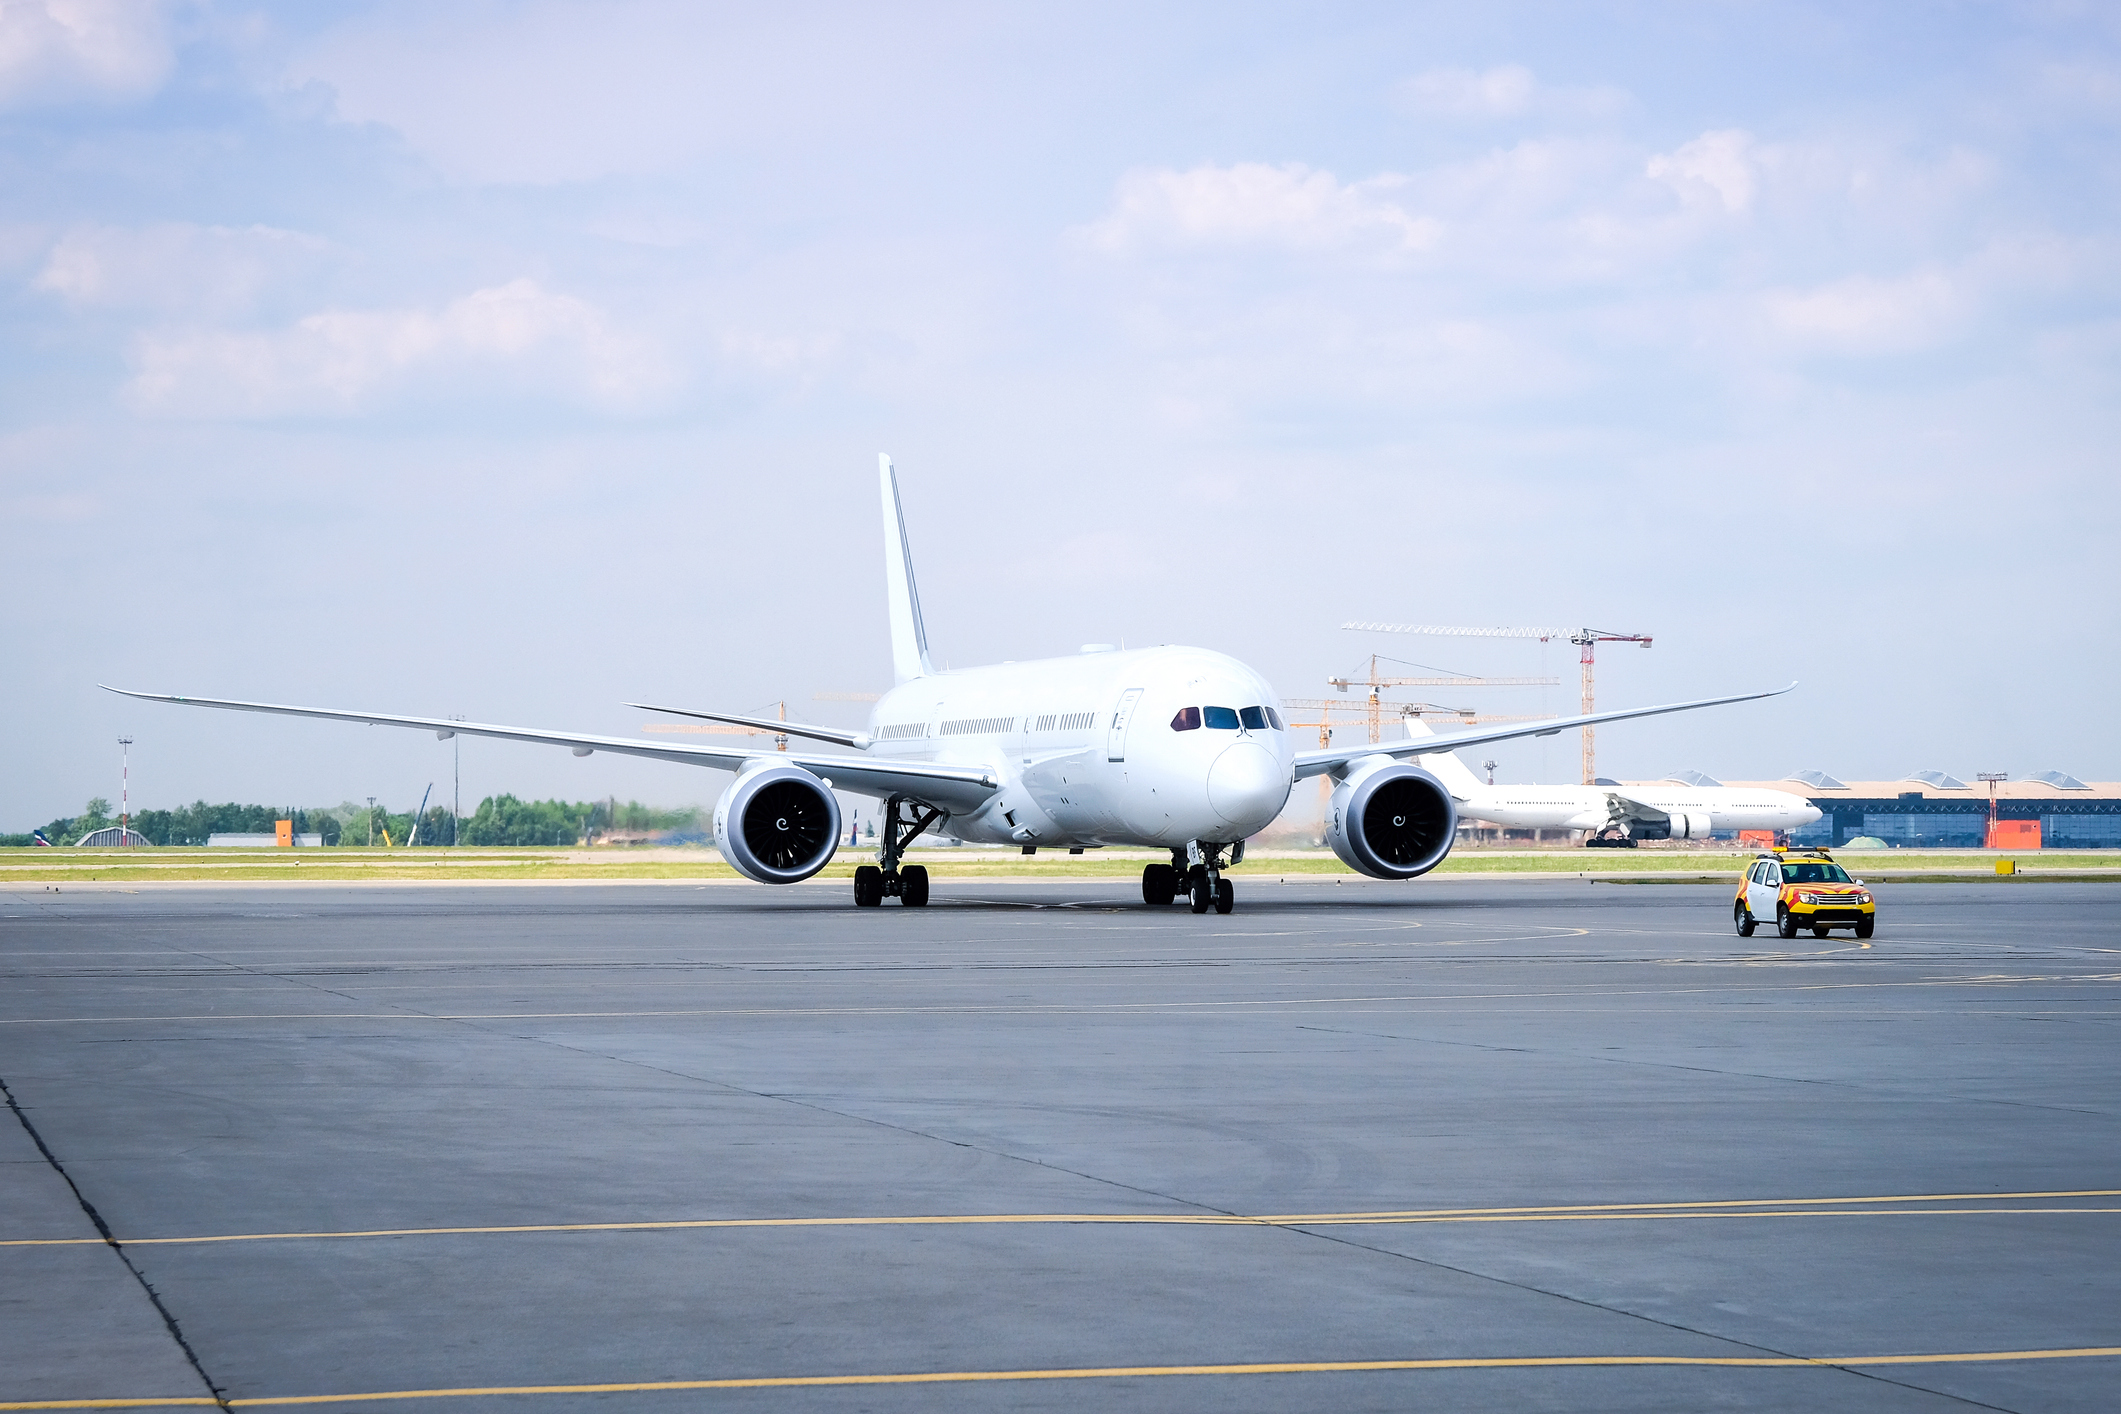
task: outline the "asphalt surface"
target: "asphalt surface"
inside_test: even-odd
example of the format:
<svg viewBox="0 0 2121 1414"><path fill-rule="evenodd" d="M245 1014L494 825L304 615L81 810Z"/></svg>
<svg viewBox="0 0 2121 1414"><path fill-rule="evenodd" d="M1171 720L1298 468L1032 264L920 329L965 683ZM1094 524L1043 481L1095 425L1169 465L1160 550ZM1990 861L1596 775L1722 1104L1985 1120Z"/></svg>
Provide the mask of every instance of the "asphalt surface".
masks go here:
<svg viewBox="0 0 2121 1414"><path fill-rule="evenodd" d="M1887 885L1876 939L1733 937L1725 888L1470 881L1281 885L1240 874L1235 915L1145 909L1112 883L939 885L929 910L853 910L840 887L180 887L0 892L0 1075L21 1118L0 1114L0 1409L40 1400L225 1400L239 1409L307 1397L433 1392L360 1410L1452 1409L2111 1410L2120 1376L2121 1318L2121 888L2071 884ZM1007 1379L657 1389L646 1384L985 1373Z"/></svg>

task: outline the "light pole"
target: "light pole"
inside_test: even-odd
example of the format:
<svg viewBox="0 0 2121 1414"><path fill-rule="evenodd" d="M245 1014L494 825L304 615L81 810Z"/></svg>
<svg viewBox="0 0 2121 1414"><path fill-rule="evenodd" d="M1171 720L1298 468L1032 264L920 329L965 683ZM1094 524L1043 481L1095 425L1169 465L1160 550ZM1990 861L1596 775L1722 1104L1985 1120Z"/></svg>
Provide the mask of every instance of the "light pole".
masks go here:
<svg viewBox="0 0 2121 1414"><path fill-rule="evenodd" d="M373 848L374 830L374 812L376 797L368 795L368 832L367 847Z"/></svg>
<svg viewBox="0 0 2121 1414"><path fill-rule="evenodd" d="M133 742L132 738L122 737L117 740L121 746L121 845L130 845L129 814L129 747Z"/></svg>
<svg viewBox="0 0 2121 1414"><path fill-rule="evenodd" d="M461 771L460 767L461 737L452 734L453 762L452 836L451 847L457 847L461 816ZM462 714L457 714L452 719L461 721L466 719Z"/></svg>

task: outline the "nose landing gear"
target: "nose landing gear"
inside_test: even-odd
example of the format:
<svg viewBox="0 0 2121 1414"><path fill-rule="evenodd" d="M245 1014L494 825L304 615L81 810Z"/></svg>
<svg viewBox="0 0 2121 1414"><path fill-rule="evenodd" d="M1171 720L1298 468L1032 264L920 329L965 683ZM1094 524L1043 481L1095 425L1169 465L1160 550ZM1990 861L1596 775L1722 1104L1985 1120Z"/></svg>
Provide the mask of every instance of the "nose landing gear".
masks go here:
<svg viewBox="0 0 2121 1414"><path fill-rule="evenodd" d="M904 907L924 907L929 901L929 874L925 866L899 864L904 851L913 839L944 817L942 811L894 796L886 802L884 826L877 856L880 866L859 866L854 875L855 903L860 907L877 907L886 896L896 896Z"/></svg>
<svg viewBox="0 0 2121 1414"><path fill-rule="evenodd" d="M1183 850L1173 849L1171 864L1145 865L1142 882L1144 902L1152 906L1172 904L1181 893L1186 894L1193 913L1206 913L1211 906L1218 914L1228 914L1234 909L1234 887L1222 874L1221 844L1213 842L1190 842ZM1233 848L1230 864L1242 859L1242 843Z"/></svg>

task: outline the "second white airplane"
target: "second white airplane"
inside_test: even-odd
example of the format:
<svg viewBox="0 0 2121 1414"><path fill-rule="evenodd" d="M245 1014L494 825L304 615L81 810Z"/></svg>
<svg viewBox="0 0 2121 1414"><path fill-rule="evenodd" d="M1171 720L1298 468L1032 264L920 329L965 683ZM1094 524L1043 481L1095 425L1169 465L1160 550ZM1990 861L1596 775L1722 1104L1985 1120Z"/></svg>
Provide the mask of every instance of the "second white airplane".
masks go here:
<svg viewBox="0 0 2121 1414"><path fill-rule="evenodd" d="M1569 829L1624 839L1708 839L1713 833L1741 830L1788 831L1819 820L1823 812L1803 798L1779 790L1691 786L1661 783L1642 785L1490 785L1483 782L1450 751L1460 743L1455 736L1433 734L1425 724L1411 719L1406 726L1410 737L1430 739L1415 760L1447 788L1460 814L1506 828Z"/></svg>
<svg viewBox="0 0 2121 1414"><path fill-rule="evenodd" d="M1186 898L1195 913L1232 911L1235 890L1223 870L1242 859L1244 842L1276 818L1297 780L1323 774L1337 782L1328 809L1327 840L1340 860L1371 878L1408 879L1432 870L1451 850L1458 818L1452 791L1435 774L1407 760L1424 750L1420 739L1296 752L1275 708L1277 696L1262 676L1233 658L1206 649L1171 646L1125 651L1092 645L1076 656L941 672L931 662L892 463L880 456L886 583L895 686L877 702L865 731L853 732L721 713L632 705L833 743L841 753L774 752L588 735L434 718L134 692L126 695L166 702L412 728L565 746L581 757L602 750L736 772L714 809L716 844L732 867L760 883L794 884L831 862L842 837L836 790L881 799L886 805L877 860L854 871L855 904L873 907L889 896L916 907L929 901L927 870L902 861L908 843L941 822L966 842L1040 848L1149 847L1169 851L1170 862L1146 865L1141 892L1151 906ZM1454 748L1770 696L1787 688L1464 733L1449 739Z"/></svg>

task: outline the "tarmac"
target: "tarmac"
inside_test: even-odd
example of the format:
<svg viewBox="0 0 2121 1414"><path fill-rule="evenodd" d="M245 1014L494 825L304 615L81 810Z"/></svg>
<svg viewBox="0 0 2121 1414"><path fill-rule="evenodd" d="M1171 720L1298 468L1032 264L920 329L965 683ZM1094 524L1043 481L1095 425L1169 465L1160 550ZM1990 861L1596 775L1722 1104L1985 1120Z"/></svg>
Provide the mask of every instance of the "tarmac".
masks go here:
<svg viewBox="0 0 2121 1414"><path fill-rule="evenodd" d="M931 908L858 910L838 887L15 887L0 901L0 1207L0 1409L165 1406L481 1411L870 1410L2111 1410L2121 1381L2121 893L2102 883L1884 885L1875 939L1735 937L1726 887L1467 878L1396 884L1256 881L1238 870L1234 915L1143 908L1130 884L939 882Z"/></svg>

